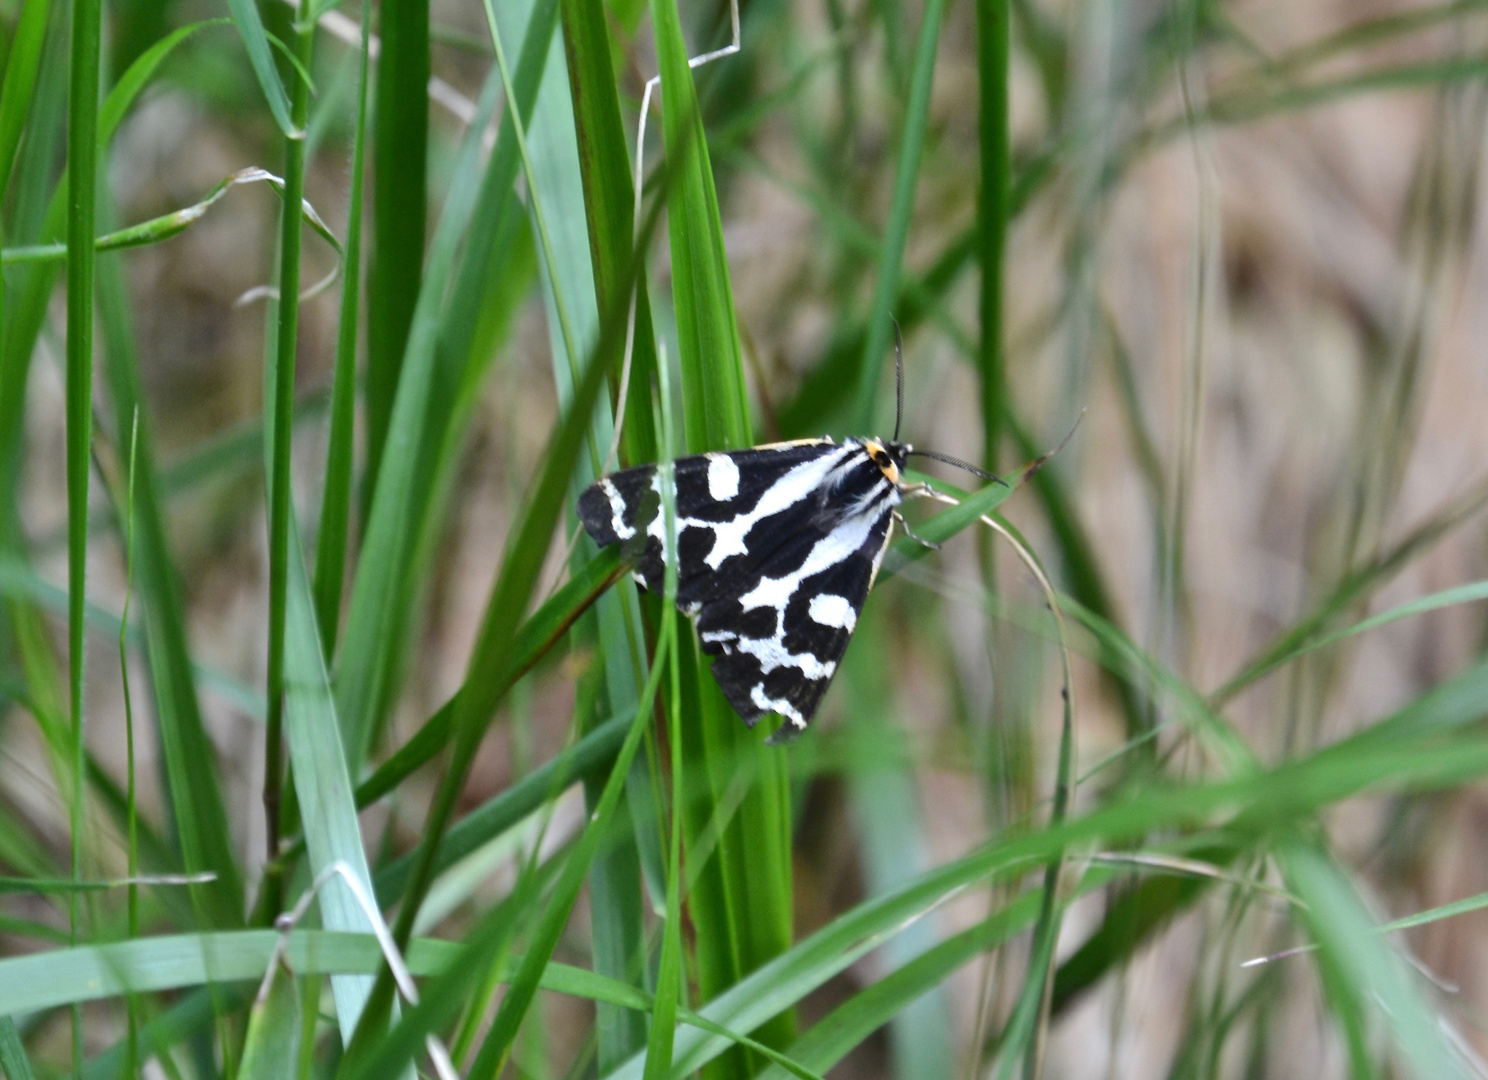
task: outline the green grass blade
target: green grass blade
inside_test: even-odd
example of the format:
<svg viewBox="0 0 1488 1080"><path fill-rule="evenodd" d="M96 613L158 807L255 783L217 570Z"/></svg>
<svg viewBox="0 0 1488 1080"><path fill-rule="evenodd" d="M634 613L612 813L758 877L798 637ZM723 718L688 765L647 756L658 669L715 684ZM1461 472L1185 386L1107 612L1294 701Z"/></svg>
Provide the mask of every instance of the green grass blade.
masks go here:
<svg viewBox="0 0 1488 1080"><path fill-rule="evenodd" d="M300 1012L300 988L291 970L276 959L267 986L267 994L256 1000L251 1008L243 1055L237 1076L242 1080L275 1080L290 1075L299 1055L299 1039L302 1023Z"/></svg>
<svg viewBox="0 0 1488 1080"><path fill-rule="evenodd" d="M634 253L634 192L625 126L622 121L609 28L610 13L600 0L563 0L561 10L583 217L586 221L595 302L600 310L629 303ZM638 854L653 896L665 892L664 858L655 826L658 816L646 775L653 762L641 758L628 789L635 844L614 845L596 856L590 886L596 970L633 982L638 974L642 931L640 878L635 865ZM633 585L622 584L597 607L594 633L602 670L594 708L581 721L592 726L607 712L624 712L634 706L644 674L644 644L639 641L640 610ZM659 456L650 388L657 369L650 306L643 278L634 282L635 325L625 413L614 421L621 425L619 460L628 463L654 462ZM645 1043L644 1018L636 1013L600 1005L597 1022L597 1069L611 1069ZM600 455L607 454L612 439L597 422L593 442ZM575 550L574 563L594 557L594 547L585 536ZM586 785L586 797L591 807L602 794L596 780Z"/></svg>
<svg viewBox="0 0 1488 1080"><path fill-rule="evenodd" d="M315 620L313 599L303 563L298 532L291 521L287 595L285 717L292 769L313 877L339 862L349 867L370 894L371 882L332 694ZM373 929L345 882L338 878L323 886L317 900L323 924L330 930L369 932ZM338 1021L344 1040L349 1042L371 986L369 977L338 976L331 979Z"/></svg>
<svg viewBox="0 0 1488 1080"><path fill-rule="evenodd" d="M1212 694L1213 700L1221 706L1252 683L1300 653L1333 620L1352 605L1361 601L1409 564L1411 560L1446 537L1488 503L1488 488L1479 485L1441 513L1414 529L1398 542L1368 562L1344 573L1305 616L1277 635L1260 653Z"/></svg>
<svg viewBox="0 0 1488 1080"><path fill-rule="evenodd" d="M46 39L47 21L50 5L43 0L26 0L9 46L3 83L0 87L0 194L7 193L18 147L36 83L37 73Z"/></svg>
<svg viewBox="0 0 1488 1080"><path fill-rule="evenodd" d="M0 1018L0 1071L11 1080L34 1080L34 1074L19 1033L13 1018L7 1015Z"/></svg>
<svg viewBox="0 0 1488 1080"><path fill-rule="evenodd" d="M681 669L674 645L686 628L681 614L675 610L679 570L676 559L666 562L661 607L665 614L665 632L672 647L666 661L670 687L666 712L671 781L669 833L661 952L657 967L656 984L646 1048L644 1080L668 1080L672 1069L675 1025L680 997L684 996L681 914L682 870L681 856L686 792L681 722ZM657 368L661 424L660 439L664 456L658 464L663 525L663 549L675 551L678 537L675 472L671 456L675 436L668 364L662 363ZM661 663L659 648L652 677Z"/></svg>
<svg viewBox="0 0 1488 1080"><path fill-rule="evenodd" d="M1002 299L1003 264L1011 170L1011 151L1009 126L1010 24L1012 15L1009 0L976 0L979 119L980 184L978 204L978 250L981 274L979 297L980 332L978 357L982 383L982 415L985 437L983 468L995 472L999 438L1006 407L1006 393L1002 339L1003 324Z"/></svg>
<svg viewBox="0 0 1488 1080"><path fill-rule="evenodd" d="M425 254L427 201L428 85L430 75L429 0L388 0L381 6L374 129L373 206L373 241L369 274L367 363L365 389L367 463L365 473L365 502L370 509L394 417L396 400L419 302Z"/></svg>
<svg viewBox="0 0 1488 1080"><path fill-rule="evenodd" d="M799 436L818 430L841 401L840 387L854 378L866 349L870 321L838 332L824 355L805 376L795 397L780 408L778 414L782 435ZM977 238L976 229L970 229L950 242L922 277L907 279L894 301L893 309L904 333L909 334L932 314L932 309L960 279L961 274L973 263Z"/></svg>
<svg viewBox="0 0 1488 1080"><path fill-rule="evenodd" d="M880 415L880 378L890 342L891 305L898 294L904 253L913 216L915 194L926 135L930 97L945 0L927 0L923 11L906 106L893 193L864 346L857 377L855 401L852 413L855 430L868 433L879 430L874 417Z"/></svg>
<svg viewBox="0 0 1488 1080"><path fill-rule="evenodd" d="M232 926L242 923L243 889L232 847L212 743L207 735L195 685L198 673L189 651L181 587L170 553L168 535L159 499L151 427L143 406L137 355L123 276L116 262L107 261L98 268L98 306L104 338L103 359L116 430L130 431L138 419L133 485L134 567L146 657L149 661L157 725L184 868L189 872L212 872L216 881L194 887L191 894L199 900L199 916L207 925Z"/></svg>
<svg viewBox="0 0 1488 1080"><path fill-rule="evenodd" d="M292 117L290 100L275 64L260 14L254 0L227 0L229 9L273 118L286 138L298 138L302 133L304 124L296 125Z"/></svg>
<svg viewBox="0 0 1488 1080"><path fill-rule="evenodd" d="M85 607L89 496L92 456L94 294L99 102L102 16L101 0L79 0L73 6L68 125L68 218L66 374L66 460L68 523L68 591L69 695L73 753L68 787L70 798L69 826L72 876L76 882L83 879L84 807L86 764L84 701ZM72 1054L74 1075L81 1071L83 1056L82 1013L75 1008L72 1018ZM73 893L68 904L70 939L76 943L82 930L78 897Z"/></svg>
<svg viewBox="0 0 1488 1080"><path fill-rule="evenodd" d="M371 0L363 0L361 19L362 29L357 99L342 280L342 291L332 389L330 426L313 575L316 614L326 658L335 658L344 588L350 520L355 417L356 359L360 304L362 218L368 101Z"/></svg>
<svg viewBox="0 0 1488 1080"><path fill-rule="evenodd" d="M301 218L306 168L304 130L308 114L310 89L304 80L296 80L292 101L293 134L285 139L285 198L281 213L278 325L271 356L271 410L267 418L265 467L268 475L269 562L267 701L263 798L268 858L278 854L281 836L281 799L284 780L283 725L285 702L285 643L291 555L291 462L295 376L298 346L301 236ZM295 43L301 61L308 66L314 39L314 23L297 24ZM272 875L265 879L267 910L276 912L281 907L280 880Z"/></svg>
<svg viewBox="0 0 1488 1080"><path fill-rule="evenodd" d="M425 281L437 276L448 297L432 328L423 322L428 313L420 307L411 340L418 352L420 379L427 375L425 406L416 430L405 435L417 449L404 455L418 459L413 472L424 481L408 490L404 513L388 527L403 530L394 596L377 629L395 651L407 639L423 585L434 575L448 509L465 448L465 435L503 336L510 330L534 273L529 226L513 187L519 157L510 118L504 117L465 225L465 235L438 233ZM530 25L516 76L516 96L520 112L531 111L549 52L553 21L544 19ZM390 672L374 673L381 680L367 738L375 743L385 713L384 702L393 700L403 668L395 661ZM442 241L450 238L463 252L453 268L444 267ZM424 350L433 348L432 368L424 367ZM362 668L361 660L350 656L349 662Z"/></svg>

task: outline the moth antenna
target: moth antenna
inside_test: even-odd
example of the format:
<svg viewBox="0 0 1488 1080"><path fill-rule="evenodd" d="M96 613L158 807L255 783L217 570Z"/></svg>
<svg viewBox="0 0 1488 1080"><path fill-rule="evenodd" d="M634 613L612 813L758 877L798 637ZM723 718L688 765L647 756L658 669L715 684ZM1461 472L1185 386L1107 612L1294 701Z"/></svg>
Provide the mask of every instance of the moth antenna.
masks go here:
<svg viewBox="0 0 1488 1080"><path fill-rule="evenodd" d="M999 477L968 462L952 456L933 451L923 450L910 450L907 456L920 456L927 457L972 473L982 478L1007 486L1006 482Z"/></svg>
<svg viewBox="0 0 1488 1080"><path fill-rule="evenodd" d="M1058 445L1053 449L1040 456L1024 468L1023 475L1023 483L1029 479L1049 460L1063 450L1080 426L1084 418L1086 409L1082 408L1073 425Z"/></svg>
<svg viewBox="0 0 1488 1080"><path fill-rule="evenodd" d="M902 420L904 392L903 357L903 346L901 329L897 319L891 314L895 337L896 367L896 420L894 432L891 441L897 442L899 438L900 428Z"/></svg>

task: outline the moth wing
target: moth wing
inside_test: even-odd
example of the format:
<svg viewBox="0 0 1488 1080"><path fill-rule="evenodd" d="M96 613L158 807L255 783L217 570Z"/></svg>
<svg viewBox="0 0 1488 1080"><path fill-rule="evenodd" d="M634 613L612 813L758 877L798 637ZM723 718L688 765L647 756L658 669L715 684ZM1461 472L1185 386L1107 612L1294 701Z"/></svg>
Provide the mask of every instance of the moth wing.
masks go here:
<svg viewBox="0 0 1488 1080"><path fill-rule="evenodd" d="M739 450L688 456L674 461L679 557L678 607L694 615L705 599L727 591L748 578L792 530L791 519L800 514L811 515L818 473L825 473L826 459L847 451L828 440L806 440ZM650 591L661 592L664 580L663 535L659 478L656 466L646 465L611 474L590 485L579 497L578 514L587 531L601 545L619 543L635 564L635 577ZM709 561L721 536L731 555ZM781 509L754 520L751 515L777 506Z"/></svg>
<svg viewBox="0 0 1488 1080"><path fill-rule="evenodd" d="M717 597L702 605L697 623L703 650L714 656L713 673L726 697L750 726L768 712L779 712L787 721L769 740L779 744L802 733L818 709L848 645L887 544L891 520L890 506L880 512L841 522L833 529L803 530L788 539L760 569L757 581L746 591Z"/></svg>

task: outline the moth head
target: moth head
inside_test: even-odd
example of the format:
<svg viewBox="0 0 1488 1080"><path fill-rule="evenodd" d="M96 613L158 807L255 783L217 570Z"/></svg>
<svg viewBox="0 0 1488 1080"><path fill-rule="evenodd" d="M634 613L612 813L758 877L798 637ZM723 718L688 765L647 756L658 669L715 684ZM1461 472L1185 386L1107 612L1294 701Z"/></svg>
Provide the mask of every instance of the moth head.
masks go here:
<svg viewBox="0 0 1488 1080"><path fill-rule="evenodd" d="M901 473L908 455L911 449L909 445L890 440L882 441L873 438L863 439L864 450L889 481L897 486L903 481Z"/></svg>

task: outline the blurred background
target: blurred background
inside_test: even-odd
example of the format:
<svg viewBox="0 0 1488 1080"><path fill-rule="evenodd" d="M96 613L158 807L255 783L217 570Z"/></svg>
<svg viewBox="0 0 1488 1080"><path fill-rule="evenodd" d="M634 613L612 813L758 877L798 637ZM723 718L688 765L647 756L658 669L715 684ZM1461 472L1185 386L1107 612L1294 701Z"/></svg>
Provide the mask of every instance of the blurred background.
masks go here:
<svg viewBox="0 0 1488 1080"><path fill-rule="evenodd" d="M1074 816L1158 786L1184 790L1225 772L1173 701L1206 698L1265 770L1316 753L1405 708L1475 665L1486 639L1481 607L1451 604L1294 657L1299 648L1366 616L1483 579L1488 496L1488 236L1479 209L1488 103L1488 2L1013 0L1006 86L1009 149L1000 323L989 330L977 226L988 138L978 22L1000 4L938 3L927 111L912 113L927 8L918 0L752 0L742 5L742 52L697 71L756 439L892 431L892 337L872 317L895 227L905 229L901 271L887 298L904 331L905 440L1010 472L1074 437L999 509L1062 592L1072 664ZM781 754L790 780L794 937L946 861L1046 822L1059 764L1062 673L1058 632L1038 583L1008 545L972 528L879 583L812 733ZM268 545L262 441L280 202L265 184L241 184L174 238L99 258L118 279L110 324L130 334L205 727L215 749L233 851L253 892L262 868ZM1070 866L1115 868L1110 889L1066 890L1041 1074L1051 1077L1317 1077L1421 1075L1374 1021L1351 1030L1326 971L1302 957L1242 969L1242 962L1300 944L1294 890L1265 842L1212 861L1171 825L1137 843L1089 841L1066 851ZM376 762L407 739L461 686L513 515L559 415L553 312L530 231L501 256L503 290L486 304L485 354L421 581ZM13 618L0 640L0 871L20 877L66 876L69 802L37 690L67 663L64 307L60 286L47 295L26 378L12 482L18 528L3 565ZM118 128L100 168L109 229L189 207L241 168L283 169L284 145L233 27L204 28L171 49ZM1337 862L1372 918L1383 922L1488 891L1488 800L1469 782L1332 798L1294 823ZM481 4L431 0L426 185L397 151L369 148L363 353L385 349L386 279L431 243L493 55ZM1032 952L1027 933L950 971L845 1051L831 1077L990 1076ZM116 514L128 448L100 363L89 576L88 743L101 769L122 783L126 766L116 620L125 603L126 561ZM570 738L591 646L562 644L516 686L476 757L459 807L473 808L549 758ZM1466 1076L1488 1073L1488 915L1467 913L1392 937ZM359 10L349 3L325 13L315 43L305 197L338 238L346 231L357 101ZM292 492L311 550L325 476L330 390L342 314L340 278L300 303ZM975 925L1018 890L1006 882L962 893L804 998L796 1022L802 1031L948 935ZM192 0L126 0L105 6L104 72L120 73L173 30L224 11ZM544 993L543 1022L510 1075L584 1075L592 1007ZM373 865L417 844L438 770L423 770L361 817ZM643 5L614 0L607 24L628 136L657 57ZM0 900L0 955L56 948L66 909L55 895ZM428 923L454 935L511 886L511 850L491 849ZM403 256L378 244L378 186L424 202L426 226ZM56 179L62 157L23 141L5 235L29 245L23 172ZM135 748L141 817L164 830L170 815L155 738ZM676 359L665 221L647 267L657 335ZM727 5L688 1L680 13L692 53L728 41ZM364 524L373 371L359 408L351 551ZM119 820L97 808L90 858L101 877L125 873ZM67 1060L64 1011L23 1029L37 1063ZM1123 899L1141 898L1128 942L1079 967ZM337 271L337 250L307 229L300 278L309 287ZM866 342L883 347L872 417L855 405L859 363ZM588 967L594 944L581 914L560 941L556 958ZM119 1038L122 1011L97 1007L88 1053ZM148 722L150 664L131 652L135 715ZM574 836L583 819L573 792L554 814L551 840ZM263 25L289 41L291 9L264 0ZM583 256L584 218L558 215L553 228ZM539 601L563 578L563 538L548 554ZM1001 388L988 398L987 332L1000 343ZM7 334L14 328L20 264L6 266ZM122 896L94 901L95 919L118 926ZM1191 892L1165 906L1140 890L1156 883ZM1127 659L1095 625L1112 625L1141 659ZM904 145L924 139L904 197ZM0 26L13 39L23 5L7 0ZM664 157L654 125L647 166Z"/></svg>

